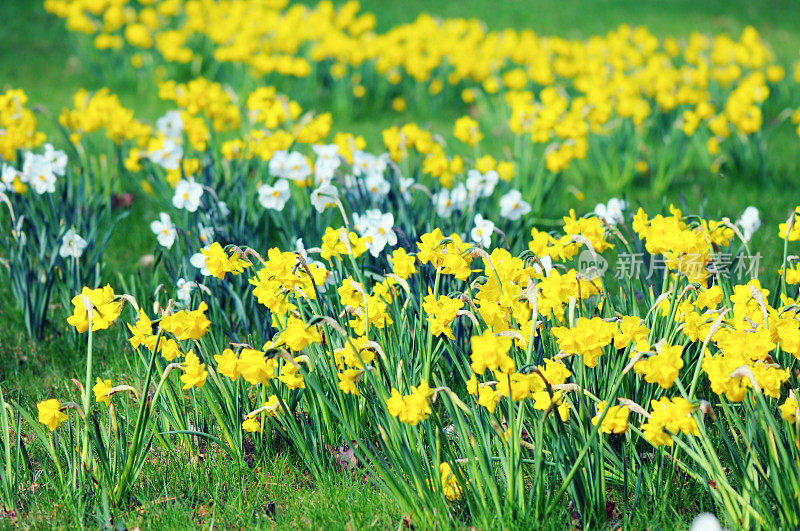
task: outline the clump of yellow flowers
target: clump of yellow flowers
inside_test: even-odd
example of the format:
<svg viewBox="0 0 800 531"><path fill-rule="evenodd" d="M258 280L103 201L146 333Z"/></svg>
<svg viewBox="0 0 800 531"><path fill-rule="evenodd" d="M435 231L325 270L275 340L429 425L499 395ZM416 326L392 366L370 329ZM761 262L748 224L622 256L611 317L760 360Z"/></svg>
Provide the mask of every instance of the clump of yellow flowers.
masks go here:
<svg viewBox="0 0 800 531"><path fill-rule="evenodd" d="M23 90L13 89L0 94L0 129L3 133L0 137L0 158L12 162L16 157L17 150L34 148L42 144L46 140L45 134L37 131L37 121L31 110L26 107L28 99Z"/></svg>

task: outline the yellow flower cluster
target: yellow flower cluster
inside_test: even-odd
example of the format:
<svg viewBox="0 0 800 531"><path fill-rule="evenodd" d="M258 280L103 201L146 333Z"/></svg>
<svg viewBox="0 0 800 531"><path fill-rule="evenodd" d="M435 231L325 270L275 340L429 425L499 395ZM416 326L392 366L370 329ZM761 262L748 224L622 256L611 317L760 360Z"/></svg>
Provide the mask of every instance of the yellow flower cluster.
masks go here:
<svg viewBox="0 0 800 531"><path fill-rule="evenodd" d="M272 395L262 394L260 407L244 417L241 430L261 433L263 416L278 417L287 394L293 391L318 392L318 378L329 378L328 386L347 400L364 401L368 391L374 396L383 383L385 413L413 427L437 413L433 405L438 394L447 394L458 407L479 407L491 416L526 403L534 410L557 413L562 422L569 422L580 389L595 401L596 414L590 420L602 434L624 434L632 427L654 446L672 446L677 435L700 437L700 404L693 394L698 375L709 380L710 391L733 402L741 402L752 391L774 400L776 410L789 423L800 419L794 390L785 391L791 376L781 352L800 360L800 321L790 309L797 303L783 293L778 309L768 303L770 293L756 280L730 287L729 295L719 286L690 284L688 275L668 275L671 285L685 287L679 294L670 292L653 303L645 318L606 311L603 307L604 288L600 279L585 281L567 264L581 246L594 245L598 254L612 248L607 233L596 219L578 220L573 213L564 218L564 233L576 232L585 238L566 242L555 232L543 243L534 244L550 259L565 262L561 270L544 271L535 260L523 260L502 249L473 252L455 235L446 238L439 228L420 236L416 255L398 248L391 253L390 272L363 278L357 266L336 282L335 294L327 285L332 271L344 271L357 260L351 246L359 243L344 230L329 229L328 247L350 243L335 253L328 249L327 265L310 261L302 254L271 249L250 281L255 299L269 309L276 332L261 349L239 345L210 356L189 348L185 341L199 341L210 328L205 301L194 310L167 311L154 322L141 310L136 323L128 325L131 345L156 351L155 338L162 336L161 355L169 361L187 351L180 366L182 386L186 391L220 381L214 373L253 385L269 386ZM416 386L402 380L403 362L395 379L385 373L383 342L393 331L394 319L405 314L412 296L409 285L424 286L435 271L434 289L420 296L419 329L410 329L423 350L425 341L460 343L470 362L463 376L469 396L463 401L446 385L429 386L429 375L440 379L441 374L422 372ZM689 239L698 233L720 246L728 244L727 228L710 220L696 219L692 228L674 207L670 216L647 217L639 211L636 230L655 252L667 253L665 238ZM613 377L635 379L655 392L648 411L623 396L594 397L591 390L580 385L604 373L610 366L627 367ZM98 330L109 326L121 312L118 299L109 286L78 295L70 324L79 329L88 325L87 301L92 301ZM53 431L67 419L64 406L53 400L40 403L40 421ZM463 494L450 466L441 468L441 481L446 499L457 501ZM111 404L112 381L98 379L93 389L96 401ZM220 246L206 255L221 265L206 264L209 269L224 271L230 258ZM684 366L697 363L689 394ZM323 307L333 307L333 314L310 319L308 310L319 316ZM330 374L319 374L319 356L331 369ZM548 355L533 359L534 348L543 348ZM644 418L637 429L631 413ZM447 296L438 291L445 284L450 286ZM312 370L316 383L308 385ZM461 294L458 284L468 285ZM324 253L318 247L307 252Z"/></svg>
<svg viewBox="0 0 800 531"><path fill-rule="evenodd" d="M721 221L703 220L700 224L690 225L684 218L680 210L671 205L669 216L658 215L650 219L641 208L633 217L633 228L640 240L644 240L647 251L654 255L663 254L665 265L670 269L685 275L693 282L704 283L709 277L709 264L713 261L714 246L727 247L735 236L733 228Z"/></svg>
<svg viewBox="0 0 800 531"><path fill-rule="evenodd" d="M135 119L133 111L122 106L117 96L110 93L108 89L104 88L92 94L85 90L81 89L73 96L73 109L63 109L59 117L59 123L70 132L70 140L77 144L82 136L101 130L105 130L106 136L117 144L121 144L123 140L134 141L140 147L146 147L152 133L151 127Z"/></svg>
<svg viewBox="0 0 800 531"><path fill-rule="evenodd" d="M46 9L66 19L69 29L92 35L97 49L131 47L135 66L144 64L143 56L155 53L155 62L187 63L204 49L195 42L209 43L214 61L236 65L257 77L272 74L293 77L318 76L324 67L337 84L349 82L356 99L367 94L364 79L371 69L393 88L407 78L414 84L427 83L429 95L438 95L446 85L460 88L463 100L472 104L480 94L496 98L495 105L504 105L510 131L545 146L545 167L554 174L567 169L573 160L586 158L592 135L604 136L619 128L619 120L629 120L640 130L650 116L661 116L673 122L671 127L688 136L702 129L710 156L717 156L722 142L737 134L752 134L763 128L762 106L769 95L771 86L784 80L786 70L773 62L773 55L754 28L748 26L736 40L725 34L711 36L694 33L684 42L672 37L658 39L644 27L623 26L602 36L579 41L538 35L529 30L488 31L478 20L451 19L439 20L423 13L413 23L400 25L384 33L373 32L376 20L353 0L337 8L327 1L313 7L290 5L284 0L236 0L220 3L209 0L158 0L151 2L95 2L91 0L46 0ZM454 136L472 147L483 137L476 120L464 116L455 122ZM237 120L234 110L217 115L215 128ZM299 109L285 106L267 114L297 117ZM407 99L395 96L391 105L396 109L405 109Z"/></svg>
<svg viewBox="0 0 800 531"><path fill-rule="evenodd" d="M185 129L192 122L191 118L203 114L211 123L213 129L218 132L238 129L240 124L240 112L238 107L232 103L230 94L218 83L211 82L201 77L188 82L179 84L172 81L167 81L160 84L158 88L159 96L162 100L175 102L176 105L186 112L183 116ZM199 150L205 149L198 144L195 148ZM190 139L197 136L187 132Z"/></svg>
<svg viewBox="0 0 800 531"><path fill-rule="evenodd" d="M419 385L411 388L411 393L407 395L403 395L396 389L391 389L391 396L387 401L387 406L389 414L397 418L402 422L413 425L416 425L430 416L432 412L430 401L433 391L429 386L427 381L423 380Z"/></svg>
<svg viewBox="0 0 800 531"><path fill-rule="evenodd" d="M237 252L233 251L228 255L218 242L214 242L206 249L202 249L201 253L205 258L204 264L212 276L219 278L224 278L225 274L229 272L234 275L238 275L246 268L252 265Z"/></svg>
<svg viewBox="0 0 800 531"><path fill-rule="evenodd" d="M92 331L106 330L119 316L121 312L121 302L117 299L113 290L109 284L104 287L96 289L83 288L81 294L75 296L71 301L74 307L74 312L66 321L80 333L86 332L91 324Z"/></svg>
<svg viewBox="0 0 800 531"><path fill-rule="evenodd" d="M665 397L658 400L651 400L651 415L647 422L642 426L642 431L646 439L655 446L667 445L672 447L673 441L671 435L681 433L689 435L698 435L698 426L691 414L693 408L692 404L682 397L671 399Z"/></svg>
<svg viewBox="0 0 800 531"><path fill-rule="evenodd" d="M0 158L13 162L16 158L18 149L32 149L42 144L46 138L44 134L36 131L37 121L32 111L26 107L27 97L23 90L13 89L0 94L0 134Z"/></svg>

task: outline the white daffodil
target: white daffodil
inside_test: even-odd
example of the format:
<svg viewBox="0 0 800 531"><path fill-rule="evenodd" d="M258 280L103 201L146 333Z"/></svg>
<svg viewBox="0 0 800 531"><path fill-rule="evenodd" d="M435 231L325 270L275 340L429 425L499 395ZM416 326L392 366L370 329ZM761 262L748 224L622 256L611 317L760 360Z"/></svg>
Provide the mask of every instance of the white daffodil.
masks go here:
<svg viewBox="0 0 800 531"><path fill-rule="evenodd" d="M267 184L263 184L258 188L259 202L264 208L273 210L282 211L291 196L289 184L287 180L283 179L279 179L273 186Z"/></svg>
<svg viewBox="0 0 800 531"><path fill-rule="evenodd" d="M483 218L480 214L476 214L474 220L475 225L472 229L470 234L473 241L485 248L489 247L491 243L491 237L495 227L494 223L491 221Z"/></svg>
<svg viewBox="0 0 800 531"><path fill-rule="evenodd" d="M371 209L366 211L364 216L360 217L359 222L361 235L366 238L366 245L372 256L377 257L387 245L394 246L397 242L397 236L394 230L394 218L392 213L382 213L376 209Z"/></svg>
<svg viewBox="0 0 800 531"><path fill-rule="evenodd" d="M160 117L156 121L156 129L165 137L175 139L181 137L184 129L184 124L180 111L173 110Z"/></svg>
<svg viewBox="0 0 800 531"><path fill-rule="evenodd" d="M299 184L305 183L305 182L312 173L312 169L306 157L298 152L291 152L288 157L286 163L285 177L294 181Z"/></svg>
<svg viewBox="0 0 800 531"><path fill-rule="evenodd" d="M88 244L84 238L83 238L75 232L74 228L70 228L64 235L62 239L62 243L59 250L59 255L64 258L73 257L76 259L80 258Z"/></svg>
<svg viewBox="0 0 800 531"><path fill-rule="evenodd" d="M196 287L196 282L187 281L183 278L179 278L176 284L177 288L177 297L184 305L188 307L191 301L191 292L194 287Z"/></svg>
<svg viewBox="0 0 800 531"><path fill-rule="evenodd" d="M616 225L624 222L624 216L623 211L627 210L627 204L624 200L616 198L611 198L607 204L600 203L596 205L594 212L597 216L603 218L609 225Z"/></svg>
<svg viewBox="0 0 800 531"><path fill-rule="evenodd" d="M16 178L20 177L20 173L12 166L3 162L2 167L0 174L0 191L4 191L7 190L11 191L15 191L13 184Z"/></svg>
<svg viewBox="0 0 800 531"><path fill-rule="evenodd" d="M200 270L203 276L210 276L210 272L206 266L206 260L207 256L201 253L203 252L199 252L193 254L190 258L191 265ZM210 246L204 246L202 250L208 250Z"/></svg>
<svg viewBox="0 0 800 531"><path fill-rule="evenodd" d="M162 142L161 147L149 153L148 158L155 164L166 170L176 170L180 167L180 162L183 156L183 147L173 139L165 138Z"/></svg>
<svg viewBox="0 0 800 531"><path fill-rule="evenodd" d="M451 191L450 196L453 206L455 210L463 211L468 207L470 199L470 195L467 189L463 183L458 183Z"/></svg>
<svg viewBox="0 0 800 531"><path fill-rule="evenodd" d="M24 159L23 170L20 179L30 185L38 194L51 193L55 192L56 175L53 171L52 164L43 156L27 152Z"/></svg>
<svg viewBox="0 0 800 531"><path fill-rule="evenodd" d="M689 531L724 531L724 529L715 515L711 513L701 513L693 519L690 525Z"/></svg>
<svg viewBox="0 0 800 531"><path fill-rule="evenodd" d="M760 215L758 209L754 206L748 206L736 223L740 228L745 241L749 241L754 233L761 225Z"/></svg>
<svg viewBox="0 0 800 531"><path fill-rule="evenodd" d="M353 152L353 172L358 176L364 178L373 175L383 175L387 164L385 158L376 156L366 152L358 150Z"/></svg>
<svg viewBox="0 0 800 531"><path fill-rule="evenodd" d="M268 165L270 175L281 178L286 178L288 166L289 152L282 150L274 151Z"/></svg>
<svg viewBox="0 0 800 531"><path fill-rule="evenodd" d="M200 184L192 180L181 179L176 186L172 202L175 207L179 209L185 209L190 212L194 212L198 209L204 190Z"/></svg>
<svg viewBox="0 0 800 531"><path fill-rule="evenodd" d="M339 197L338 189L331 182L323 182L320 187L314 190L310 195L310 201L317 211L321 213L327 208L336 204Z"/></svg>
<svg viewBox="0 0 800 531"><path fill-rule="evenodd" d="M150 226L151 230L157 237L159 244L168 249L172 247L175 241L177 235L177 231L170 217L167 213L163 212L159 214L159 219L151 222Z"/></svg>
<svg viewBox="0 0 800 531"><path fill-rule="evenodd" d="M450 190L443 188L433 196L433 202L437 213L440 217L445 218L449 217L453 210L453 203L450 196Z"/></svg>
<svg viewBox="0 0 800 531"><path fill-rule="evenodd" d="M404 200L408 203L411 201L411 188L415 183L414 179L410 178L400 177L399 182L399 189L402 196Z"/></svg>
<svg viewBox="0 0 800 531"><path fill-rule="evenodd" d="M367 218L366 212L364 215L357 213L352 213L353 224L353 228L357 233L362 234L364 233L369 225L369 221Z"/></svg>
<svg viewBox="0 0 800 531"><path fill-rule="evenodd" d="M68 157L64 151L54 149L51 144L48 143L44 145L44 154L42 155L49 164L53 173L58 176L64 176L66 172L66 168L68 161Z"/></svg>
<svg viewBox="0 0 800 531"><path fill-rule="evenodd" d="M487 197L491 196L499 180L499 174L494 170L490 170L485 174L481 174L477 169L472 169L468 171L466 185L470 193L475 195L478 197Z"/></svg>
<svg viewBox="0 0 800 531"><path fill-rule="evenodd" d="M210 245L214 240L215 232L213 227L207 227L202 224L198 224L198 229L200 240L203 245Z"/></svg>
<svg viewBox="0 0 800 531"><path fill-rule="evenodd" d="M320 144L316 144L311 147L317 155L317 158L314 165L315 179L316 184L332 179L336 170L341 164L341 160L338 155L339 147L335 144L324 145Z"/></svg>
<svg viewBox="0 0 800 531"><path fill-rule="evenodd" d="M364 182L364 186L374 202L383 199L390 192L390 183L379 173L375 173L367 176Z"/></svg>
<svg viewBox="0 0 800 531"><path fill-rule="evenodd" d="M511 190L501 197L499 204L501 217L511 220L518 220L522 216L529 213L531 209L530 205L522 199L521 193L517 190Z"/></svg>

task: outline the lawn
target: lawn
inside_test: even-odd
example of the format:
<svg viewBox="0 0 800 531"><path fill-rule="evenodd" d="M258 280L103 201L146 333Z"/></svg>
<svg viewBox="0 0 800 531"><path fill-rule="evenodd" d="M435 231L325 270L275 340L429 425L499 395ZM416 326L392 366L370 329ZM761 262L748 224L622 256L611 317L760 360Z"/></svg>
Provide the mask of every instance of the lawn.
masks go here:
<svg viewBox="0 0 800 531"><path fill-rule="evenodd" d="M312 478L285 448L252 462L238 464L196 441L169 453L154 453L128 503L109 510L115 528L244 527L277 528L403 528L405 515L389 496L354 473L337 474L326 481ZM686 38L693 32L738 34L752 24L770 45L779 61L789 67L800 54L800 4L789 0L757 1L735 0L648 2L629 0L590 1L514 0L499 3L474 0L427 2L420 0L363 0L362 9L376 14L379 31L413 20L424 11L436 16L481 19L490 29L531 29L540 34L578 39L606 33L622 24L644 25L656 35ZM647 184L636 181L623 194L629 203L653 213L664 211L671 202L716 220L724 216L734 220L751 204L761 211L762 229L754 235L751 248L766 249L761 270L773 277L781 262L782 250L775 245L777 225L785 220L800 198L798 136L789 120L775 127L766 140L773 165L768 174L693 172L680 176L665 193L656 193ZM60 20L46 12L39 0L7 0L1 9L5 23L0 26L0 90L22 87L29 97L29 105L39 107L41 128L57 146L64 143L53 120L78 89L97 90L108 83L94 66L80 62L75 39ZM65 319L69 310L53 303L52 323L42 341L31 341L25 333L21 313L14 308L4 275L0 277L0 322L0 383L6 396L32 410L40 399L64 394L66 382L84 372L84 355L77 351ZM116 285L143 270L139 258L154 252L153 237L142 221L155 219L157 212L138 188L123 182L122 188L134 193L131 214L122 220L105 253L107 264L105 281ZM23 497L24 511L16 515L0 515L0 528L20 526L42 528L83 522L90 527L109 524L78 500L61 500L51 492L37 496L35 482ZM456 108L430 116L412 107L402 112L363 116L334 115L334 129L362 134L371 150L382 147L381 130L413 120L432 129L453 144L453 123L465 110ZM686 528L697 505L677 487L668 503L653 502L628 523L633 528ZM560 212L575 208L580 216L611 198L601 181L585 174L569 173L554 199ZM94 363L100 378L134 374L122 326L97 339ZM158 96L153 86L110 85L111 90L141 119L152 122L169 108ZM572 516L566 507L543 527L564 528ZM510 148L487 133L489 150L500 157ZM688 479L678 472L673 479L678 487Z"/></svg>

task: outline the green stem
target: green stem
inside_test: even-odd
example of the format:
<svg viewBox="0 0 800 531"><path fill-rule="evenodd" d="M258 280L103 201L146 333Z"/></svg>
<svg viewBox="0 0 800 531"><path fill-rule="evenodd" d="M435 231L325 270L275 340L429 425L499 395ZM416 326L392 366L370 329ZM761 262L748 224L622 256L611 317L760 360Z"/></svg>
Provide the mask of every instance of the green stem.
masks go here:
<svg viewBox="0 0 800 531"><path fill-rule="evenodd" d="M89 414L91 381L92 377L93 353L93 324L90 313L88 328L88 342L86 364L86 376L83 400L84 418L84 427L82 461L87 465L91 460L89 453ZM93 309L89 312L93 312Z"/></svg>
<svg viewBox="0 0 800 531"><path fill-rule="evenodd" d="M581 465L583 459L600 431L604 419L611 407L605 407L588 440L584 444L575 461L570 471L565 478L561 486L544 513L545 518L550 514L568 487L572 479ZM609 398L614 396L617 392L622 382L622 378L617 378L613 388L609 394Z"/></svg>
<svg viewBox="0 0 800 531"><path fill-rule="evenodd" d="M424 372L423 370L424 379L430 382L430 377L432 357L432 349L433 337L430 326L427 329L427 341L426 356L424 362ZM433 295L435 299L438 299L439 290L441 273L441 265L437 266Z"/></svg>
<svg viewBox="0 0 800 531"><path fill-rule="evenodd" d="M126 489L127 482L133 468L136 455L142 435L144 431L144 425L150 404L147 398L147 391L152 381L153 374L155 367L158 348L163 331L159 329L153 349L147 374L143 388L140 397L140 405L133 436L126 460L122 475L113 492L113 501L114 505L118 505Z"/></svg>

